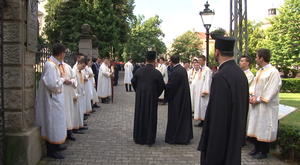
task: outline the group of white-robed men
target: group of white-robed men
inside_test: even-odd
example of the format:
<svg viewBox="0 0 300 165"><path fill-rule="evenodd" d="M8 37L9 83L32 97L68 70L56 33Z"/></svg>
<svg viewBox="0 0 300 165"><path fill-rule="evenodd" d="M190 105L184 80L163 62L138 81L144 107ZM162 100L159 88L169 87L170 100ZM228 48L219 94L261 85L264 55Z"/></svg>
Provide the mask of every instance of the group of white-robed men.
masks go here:
<svg viewBox="0 0 300 165"><path fill-rule="evenodd" d="M83 54L78 54L76 64L72 67L64 62L65 52L66 48L61 44L58 43L53 46L53 54L45 63L39 84L36 100L35 110L36 108L36 119L37 125L41 127L41 136L46 142L48 156L57 159L64 159L64 156L59 152L68 148L64 145L66 139L74 141L76 140L72 133L84 134L84 130L88 129L86 120L91 113L96 111L94 108L100 108L98 104L100 98L105 99L111 95L111 77L112 73L109 68L109 62L106 58L99 69L97 90L96 92L94 74L91 68L93 62Z"/></svg>
<svg viewBox="0 0 300 165"><path fill-rule="evenodd" d="M267 49L258 49L256 55L256 63L259 69L255 76L250 70L250 58L247 56L240 57L239 62L239 66L244 73L248 83L249 96L247 101L249 104L248 108L243 110L248 112L246 117L245 115L246 123L241 122L240 124L245 124L244 128L245 132L233 133L231 134L241 135L248 138L254 145L254 149L249 154L255 159L266 159L269 151L269 144L275 141L277 136L278 123L279 101L278 95L281 87L281 79L279 71L275 67L270 64L271 52ZM202 127L204 121L210 97L212 80L214 76L218 71L214 74L206 64L206 60L205 56L200 56L198 60L194 60L192 69L187 70L190 85L190 89L192 109L194 112L194 120L200 120L200 122L194 126ZM207 141L208 148L204 149L202 147L201 141L198 149L202 152L205 152L201 160L202 164L221 164L232 165L241 164L240 153L232 153L236 156L233 160L225 154L233 150L228 147L224 152L219 150L217 145L215 149L211 149ZM156 68L162 75L166 84L168 81L168 70L163 58L161 58ZM223 62L220 64L227 63L233 60L224 56ZM210 154L218 154L220 151L220 159L217 159ZM241 148L245 142L241 142L241 147L238 143L236 146ZM223 139L220 143L229 142ZM163 99L163 93L158 97ZM230 116L225 117L229 117L227 121L232 120ZM209 137L212 138L222 138L220 137ZM218 76L225 73L221 72ZM231 104L236 105L233 101ZM125 78L126 76L126 68L125 70ZM237 100L240 98L232 98ZM231 112L235 114L239 112ZM214 129L212 125L210 129ZM207 125L209 121L206 120Z"/></svg>
<svg viewBox="0 0 300 165"><path fill-rule="evenodd" d="M247 78L249 86L249 105L247 129L246 135L249 141L254 144L254 149L249 153L253 158L260 159L266 159L269 151L269 144L275 141L277 136L278 124L279 100L279 95L281 84L281 80L279 71L275 67L270 64L271 52L267 49L259 49L257 52L255 61L259 69L255 76L250 69L250 64L251 60L249 56L243 56L239 58L239 66L244 72ZM193 66L191 69L187 70L190 84L192 108L194 112L194 120L199 120L202 121L194 126L202 127L206 112L207 105L208 105L210 89L213 72L205 64L205 56L200 56L198 60L193 60Z"/></svg>

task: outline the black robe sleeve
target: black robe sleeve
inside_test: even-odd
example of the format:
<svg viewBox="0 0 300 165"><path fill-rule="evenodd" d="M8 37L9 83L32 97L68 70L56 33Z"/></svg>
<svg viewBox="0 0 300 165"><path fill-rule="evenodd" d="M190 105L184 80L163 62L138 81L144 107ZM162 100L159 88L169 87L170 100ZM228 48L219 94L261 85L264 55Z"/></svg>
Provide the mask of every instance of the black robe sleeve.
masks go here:
<svg viewBox="0 0 300 165"><path fill-rule="evenodd" d="M158 98L160 96L165 88L165 85L162 75L159 75L158 81L158 85L157 87L158 89L157 88Z"/></svg>
<svg viewBox="0 0 300 165"><path fill-rule="evenodd" d="M137 74L134 74L132 79L131 80L131 84L136 92L137 82Z"/></svg>

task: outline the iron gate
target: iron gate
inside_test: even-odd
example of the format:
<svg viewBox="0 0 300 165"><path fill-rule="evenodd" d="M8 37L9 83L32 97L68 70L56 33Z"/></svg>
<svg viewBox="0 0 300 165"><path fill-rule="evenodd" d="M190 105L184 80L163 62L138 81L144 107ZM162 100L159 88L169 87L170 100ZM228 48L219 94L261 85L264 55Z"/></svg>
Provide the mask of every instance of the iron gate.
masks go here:
<svg viewBox="0 0 300 165"><path fill-rule="evenodd" d="M44 66L45 63L52 54L52 47L47 45L39 45L38 47L38 51L36 54L35 72L36 84L36 90L38 87L38 82L40 79L41 73L43 72ZM75 63L75 56L76 54L68 49L66 51L65 58L64 62L65 62L71 66L73 66Z"/></svg>
<svg viewBox="0 0 300 165"><path fill-rule="evenodd" d="M5 125L4 106L4 88L3 69L3 52L4 54L3 46L4 34L3 36L4 29L3 31L4 25L3 27L4 15L4 8L6 4L5 5L5 0L0 0L0 165L4 164L4 145L5 129Z"/></svg>

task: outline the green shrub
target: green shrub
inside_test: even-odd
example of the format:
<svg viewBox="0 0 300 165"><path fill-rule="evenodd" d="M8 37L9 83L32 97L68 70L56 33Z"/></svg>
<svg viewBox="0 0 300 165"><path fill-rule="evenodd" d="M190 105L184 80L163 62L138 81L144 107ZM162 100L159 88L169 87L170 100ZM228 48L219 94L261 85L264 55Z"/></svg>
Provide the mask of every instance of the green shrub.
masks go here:
<svg viewBox="0 0 300 165"><path fill-rule="evenodd" d="M279 128L278 138L277 143L280 149L281 155L285 158L287 158L291 160L299 159L300 147L300 128L293 126L289 125L281 124Z"/></svg>
<svg viewBox="0 0 300 165"><path fill-rule="evenodd" d="M284 93L300 93L300 79L298 78L284 78L286 79L282 79L282 83L281 92Z"/></svg>

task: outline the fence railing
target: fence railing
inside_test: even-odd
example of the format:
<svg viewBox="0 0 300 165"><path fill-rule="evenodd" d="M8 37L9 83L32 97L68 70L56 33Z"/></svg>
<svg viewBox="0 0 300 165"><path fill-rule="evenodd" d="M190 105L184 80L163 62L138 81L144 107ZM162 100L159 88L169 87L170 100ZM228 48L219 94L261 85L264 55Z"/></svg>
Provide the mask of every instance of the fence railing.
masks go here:
<svg viewBox="0 0 300 165"><path fill-rule="evenodd" d="M36 88L37 90L38 86L38 83L40 79L41 73L43 72L44 66L45 63L52 54L52 48L49 46L41 45L38 47L38 51L36 54L36 60L34 68L35 70ZM68 49L67 49L65 54L65 58L64 62L72 66L75 64L75 57L76 53L73 52Z"/></svg>

